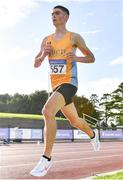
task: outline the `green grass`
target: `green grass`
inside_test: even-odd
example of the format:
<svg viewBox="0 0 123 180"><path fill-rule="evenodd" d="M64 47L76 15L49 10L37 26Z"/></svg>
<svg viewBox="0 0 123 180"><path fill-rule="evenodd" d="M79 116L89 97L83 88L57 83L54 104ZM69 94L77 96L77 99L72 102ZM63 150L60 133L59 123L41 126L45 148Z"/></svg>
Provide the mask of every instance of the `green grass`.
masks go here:
<svg viewBox="0 0 123 180"><path fill-rule="evenodd" d="M0 118L20 118L29 119L33 119L38 120L43 119L43 116L41 115L27 114L23 114L9 113L0 113ZM58 118L58 117L55 119L60 120L66 120L63 118Z"/></svg>
<svg viewBox="0 0 123 180"><path fill-rule="evenodd" d="M123 180L123 172L118 172L118 173L110 175L103 176L95 177L94 176L93 180Z"/></svg>

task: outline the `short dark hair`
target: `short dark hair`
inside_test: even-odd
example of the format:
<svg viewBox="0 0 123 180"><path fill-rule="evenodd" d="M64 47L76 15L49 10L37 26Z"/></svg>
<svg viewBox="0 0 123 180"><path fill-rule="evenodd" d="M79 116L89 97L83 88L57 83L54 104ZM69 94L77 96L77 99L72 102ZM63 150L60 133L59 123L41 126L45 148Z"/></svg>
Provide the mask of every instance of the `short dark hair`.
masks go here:
<svg viewBox="0 0 123 180"><path fill-rule="evenodd" d="M59 5L56 6L52 9L56 9L56 8L60 9L68 14L69 17L70 13L69 11L66 7Z"/></svg>

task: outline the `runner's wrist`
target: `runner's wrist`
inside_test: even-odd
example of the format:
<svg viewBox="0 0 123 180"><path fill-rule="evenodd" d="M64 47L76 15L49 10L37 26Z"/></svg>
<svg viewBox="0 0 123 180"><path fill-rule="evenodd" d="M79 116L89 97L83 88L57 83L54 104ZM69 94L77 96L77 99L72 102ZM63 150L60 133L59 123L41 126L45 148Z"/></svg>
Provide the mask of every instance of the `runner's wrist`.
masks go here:
<svg viewBox="0 0 123 180"><path fill-rule="evenodd" d="M39 60L40 63L42 63L46 56L43 54L42 55Z"/></svg>
<svg viewBox="0 0 123 180"><path fill-rule="evenodd" d="M49 54L43 51L42 56L43 59Z"/></svg>
<svg viewBox="0 0 123 180"><path fill-rule="evenodd" d="M78 56L75 56L74 59L76 62L80 62L78 61L80 60Z"/></svg>

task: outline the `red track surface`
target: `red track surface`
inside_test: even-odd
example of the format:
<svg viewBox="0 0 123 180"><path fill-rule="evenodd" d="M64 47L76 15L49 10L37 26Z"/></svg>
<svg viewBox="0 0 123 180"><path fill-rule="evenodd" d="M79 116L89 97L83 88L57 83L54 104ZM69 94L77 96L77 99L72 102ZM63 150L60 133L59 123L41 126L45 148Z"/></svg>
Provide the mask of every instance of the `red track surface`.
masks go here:
<svg viewBox="0 0 123 180"><path fill-rule="evenodd" d="M53 165L46 176L41 179L76 179L83 178L101 173L117 170L123 169L123 142L102 142L101 145L101 150L98 152L94 152L92 147L90 143L56 143L54 146L52 157L53 161ZM14 145L6 146L0 146L0 179L40 179L38 178L32 177L29 173L31 169L35 166L39 159L42 153L43 148L43 144L39 145L35 144L12 144Z"/></svg>

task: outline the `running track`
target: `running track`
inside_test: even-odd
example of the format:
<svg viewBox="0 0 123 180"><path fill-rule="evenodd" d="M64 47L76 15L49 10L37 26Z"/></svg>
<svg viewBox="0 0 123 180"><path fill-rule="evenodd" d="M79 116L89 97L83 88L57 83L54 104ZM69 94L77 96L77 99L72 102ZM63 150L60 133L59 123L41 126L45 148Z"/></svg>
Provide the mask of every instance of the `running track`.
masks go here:
<svg viewBox="0 0 123 180"><path fill-rule="evenodd" d="M53 165L46 176L42 178L42 179L80 179L84 178L101 173L117 170L123 169L123 142L102 142L101 144L102 146L100 151L98 152L94 152L90 143L89 142L87 143L56 143L54 146L52 157L53 161L54 161ZM9 146L0 146L0 179L41 179L41 178L35 178L30 175L29 174L30 171L35 165L39 159L43 149L43 144L38 145L36 144L12 144Z"/></svg>

